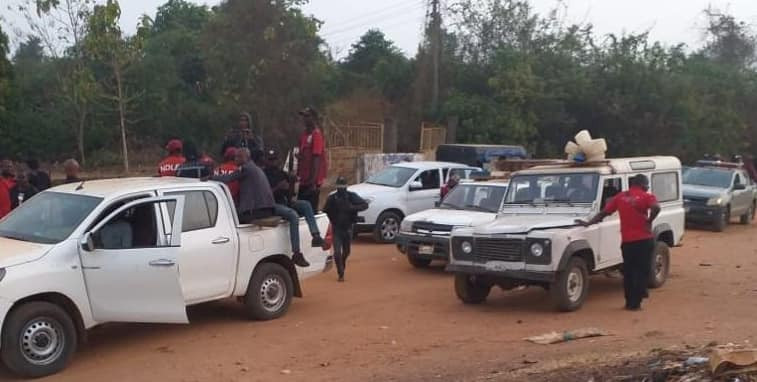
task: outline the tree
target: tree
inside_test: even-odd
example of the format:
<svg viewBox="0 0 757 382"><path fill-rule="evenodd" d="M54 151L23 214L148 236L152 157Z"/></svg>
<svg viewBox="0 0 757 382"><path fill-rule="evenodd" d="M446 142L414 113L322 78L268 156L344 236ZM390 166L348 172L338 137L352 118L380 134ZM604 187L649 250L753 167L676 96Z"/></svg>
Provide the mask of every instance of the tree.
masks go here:
<svg viewBox="0 0 757 382"><path fill-rule="evenodd" d="M385 97L391 101L396 102L408 93L412 79L412 64L394 43L386 38L383 32L372 28L362 36L352 47L349 54L340 65L348 74L349 79L352 83L348 90L351 91L355 88L373 88L379 91Z"/></svg>
<svg viewBox="0 0 757 382"><path fill-rule="evenodd" d="M5 126L9 118L10 109L9 105L11 93L10 92L12 76L10 63L7 59L7 55L9 51L8 44L8 38L0 24L0 127ZM4 149L0 144L0 150Z"/></svg>
<svg viewBox="0 0 757 382"><path fill-rule="evenodd" d="M104 91L102 96L115 104L118 117L118 124L120 133L121 149L124 171L129 173L129 165L127 135L128 116L133 102L141 95L132 92L125 80L126 73L140 55L141 49L141 40L139 35L129 38L123 37L119 24L121 10L117 0L108 0L105 4L95 6L91 16L88 20L88 31L85 41L85 46L88 53L106 67L110 73L99 81Z"/></svg>

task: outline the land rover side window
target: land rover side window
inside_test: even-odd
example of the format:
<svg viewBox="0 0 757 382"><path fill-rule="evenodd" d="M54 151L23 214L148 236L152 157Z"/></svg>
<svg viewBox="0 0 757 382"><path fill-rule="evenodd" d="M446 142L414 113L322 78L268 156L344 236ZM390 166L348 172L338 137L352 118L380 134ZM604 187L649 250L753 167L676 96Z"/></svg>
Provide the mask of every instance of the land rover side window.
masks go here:
<svg viewBox="0 0 757 382"><path fill-rule="evenodd" d="M621 178L609 178L604 181L602 192L601 209L604 209L608 201L622 191L622 182Z"/></svg>
<svg viewBox="0 0 757 382"><path fill-rule="evenodd" d="M135 206L120 213L111 219L95 233L93 237L95 244L95 248L111 250L117 250L139 248L153 248L158 246L158 237L155 204L150 203Z"/></svg>
<svg viewBox="0 0 757 382"><path fill-rule="evenodd" d="M679 188L678 173L674 172L662 173L653 174L651 180L651 190L660 203L669 202L677 200L679 197Z"/></svg>
<svg viewBox="0 0 757 382"><path fill-rule="evenodd" d="M441 187L440 176L440 171L437 169L423 171L415 180L416 181L422 183L422 190L438 189Z"/></svg>
<svg viewBox="0 0 757 382"><path fill-rule="evenodd" d="M184 215L182 225L182 232L188 232L210 228L216 225L218 210L218 201L211 191L188 191L186 192L170 192L165 195L181 195L185 196L185 200ZM173 219L175 203L168 203L168 208L169 216Z"/></svg>

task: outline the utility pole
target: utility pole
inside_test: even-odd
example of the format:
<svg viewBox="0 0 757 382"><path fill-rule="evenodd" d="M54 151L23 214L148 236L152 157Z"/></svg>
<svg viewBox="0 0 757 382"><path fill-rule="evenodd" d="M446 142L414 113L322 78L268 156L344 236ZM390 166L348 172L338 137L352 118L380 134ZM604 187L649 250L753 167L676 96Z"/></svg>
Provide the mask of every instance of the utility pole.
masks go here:
<svg viewBox="0 0 757 382"><path fill-rule="evenodd" d="M431 39L432 69L432 86L431 111L436 117L439 109L440 66L441 54L441 23L440 0L431 0L431 9L432 7L430 35Z"/></svg>

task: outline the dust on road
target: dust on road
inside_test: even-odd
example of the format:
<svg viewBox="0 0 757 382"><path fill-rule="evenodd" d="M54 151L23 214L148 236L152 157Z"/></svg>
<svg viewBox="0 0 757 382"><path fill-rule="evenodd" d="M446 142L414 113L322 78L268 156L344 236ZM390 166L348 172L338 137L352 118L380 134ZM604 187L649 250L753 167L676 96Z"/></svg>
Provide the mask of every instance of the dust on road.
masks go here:
<svg viewBox="0 0 757 382"><path fill-rule="evenodd" d="M440 266L427 270L414 270L393 246L361 242L355 246L344 285L337 283L335 273L325 274L304 282L305 299L297 299L284 319L268 322L247 322L239 305L231 300L190 308L191 326L111 324L91 331L90 342L76 356L70 368L44 381L339 381L394 380L399 381L522 380L524 368L551 368L674 345L755 341L757 334L757 250L755 228L734 225L722 234L688 230L683 247L673 250L671 276L664 288L654 291L641 312L624 311L621 280L595 275L586 304L578 313L558 313L553 310L547 293L539 288L505 293L495 289L483 306L465 306L455 298L452 279ZM611 332L611 336L546 346L526 343L523 337L582 327L598 327ZM3 369L0 380L12 380Z"/></svg>

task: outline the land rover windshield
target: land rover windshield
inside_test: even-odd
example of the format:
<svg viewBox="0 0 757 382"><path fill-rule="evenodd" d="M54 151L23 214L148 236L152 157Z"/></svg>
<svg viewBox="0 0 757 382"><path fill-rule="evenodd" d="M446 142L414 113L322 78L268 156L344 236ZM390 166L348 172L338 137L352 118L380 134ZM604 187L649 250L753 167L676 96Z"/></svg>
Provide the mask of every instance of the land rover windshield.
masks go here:
<svg viewBox="0 0 757 382"><path fill-rule="evenodd" d="M471 210L485 212L497 213L500 208L507 189L506 187L481 184L460 184L451 191L444 199L440 205L441 208L445 208L463 210Z"/></svg>
<svg viewBox="0 0 757 382"><path fill-rule="evenodd" d="M568 204L566 205L593 203L596 199L599 175L588 173L572 173L568 174L547 174L517 175L511 179L505 204L525 204L529 205L542 204Z"/></svg>
<svg viewBox="0 0 757 382"><path fill-rule="evenodd" d="M68 238L71 234L102 200L103 198L47 191L37 195L25 202L0 222L0 236L12 239L44 244L52 244L60 242Z"/></svg>

